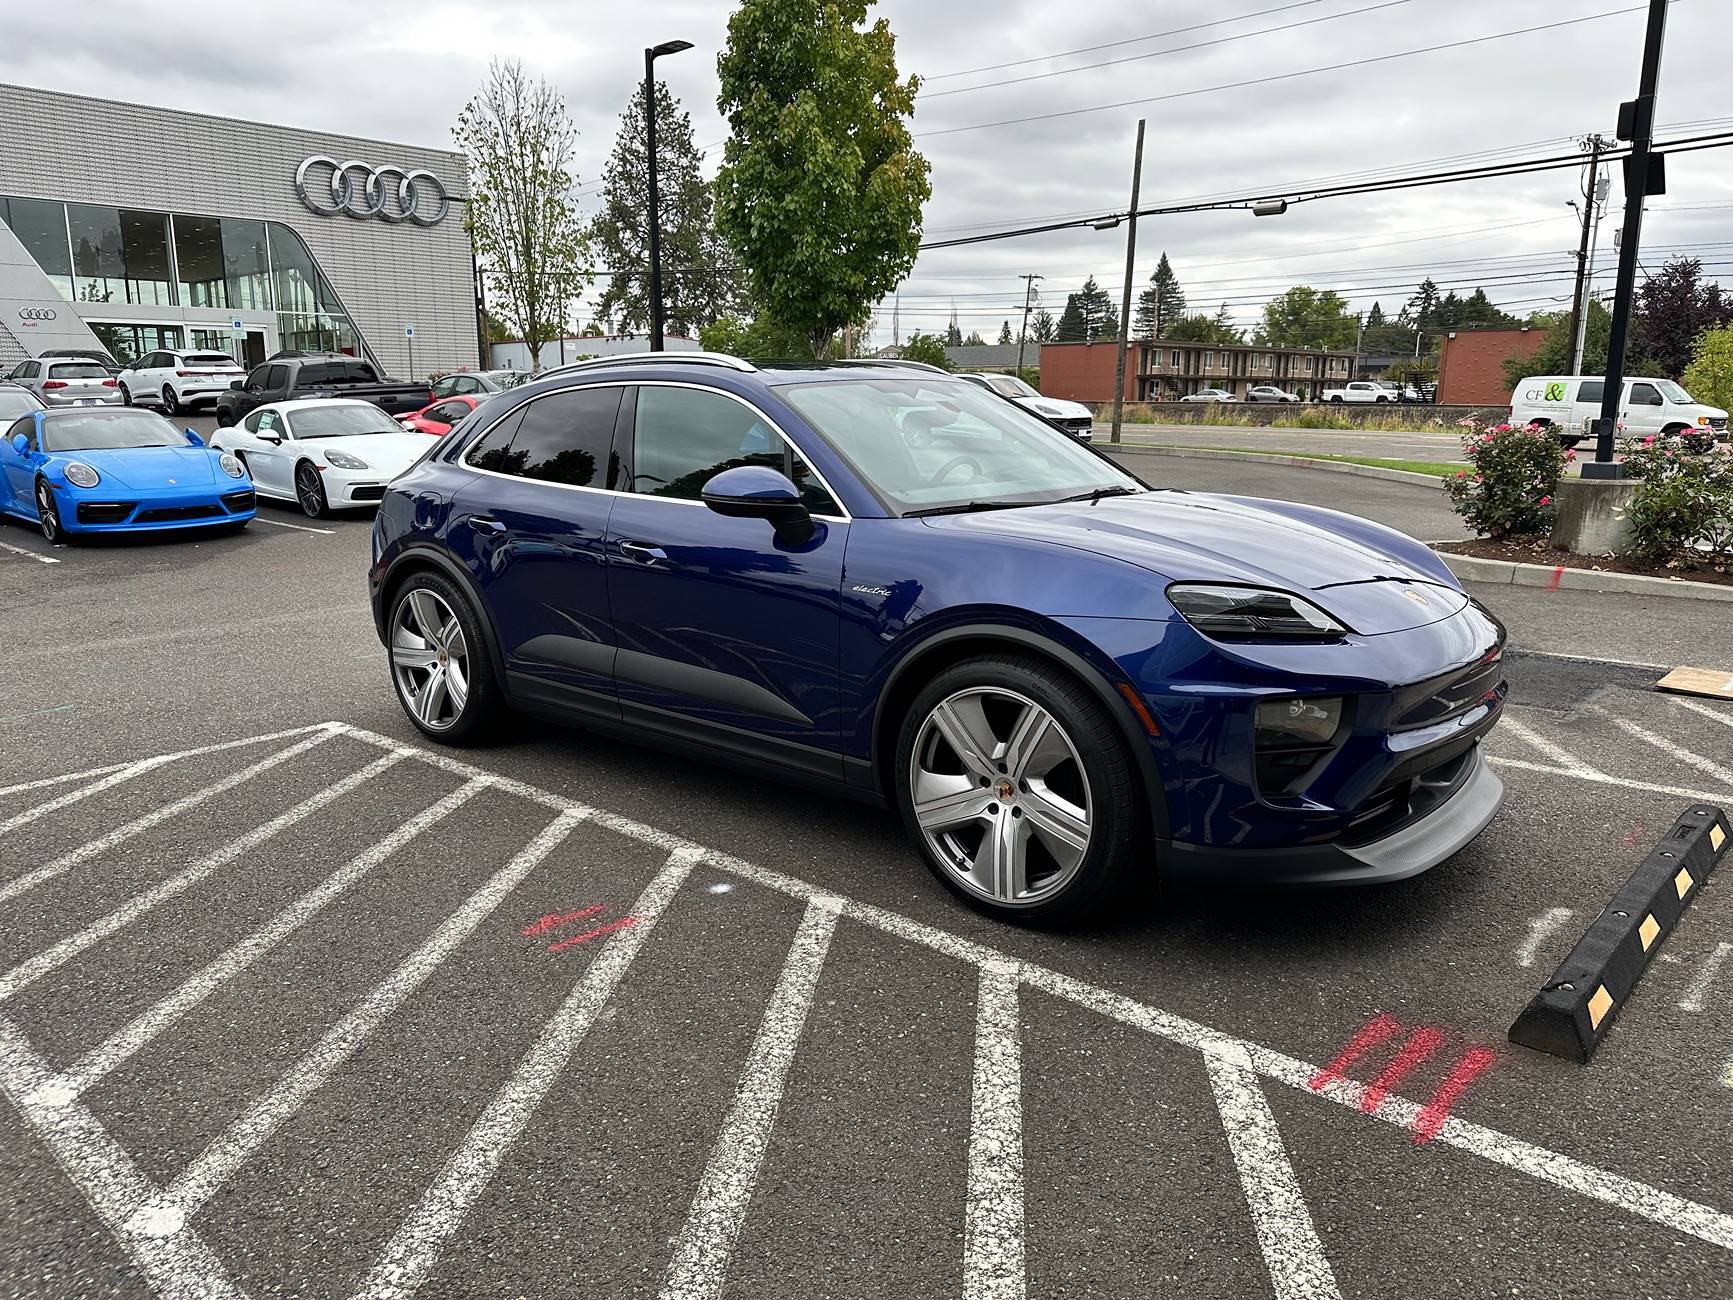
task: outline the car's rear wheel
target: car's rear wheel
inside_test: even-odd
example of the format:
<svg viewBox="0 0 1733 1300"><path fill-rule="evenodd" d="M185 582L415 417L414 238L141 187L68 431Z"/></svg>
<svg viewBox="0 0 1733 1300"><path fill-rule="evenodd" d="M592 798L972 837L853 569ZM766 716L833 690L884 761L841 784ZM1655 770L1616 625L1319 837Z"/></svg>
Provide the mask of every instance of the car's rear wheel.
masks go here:
<svg viewBox="0 0 1733 1300"><path fill-rule="evenodd" d="M233 413L228 408L219 407L216 412L216 421L219 428L233 427L236 422Z"/></svg>
<svg viewBox="0 0 1733 1300"><path fill-rule="evenodd" d="M894 778L899 809L928 866L949 889L978 910L1007 920L1061 920L1089 912L1104 903L1131 869L1143 818L1135 764L1113 721L1079 682L1039 660L1006 654L967 660L943 671L917 695L899 731Z"/></svg>
<svg viewBox="0 0 1733 1300"><path fill-rule="evenodd" d="M162 403L165 414L172 416L178 416L182 409L177 396L171 385L164 383L161 394Z"/></svg>
<svg viewBox="0 0 1733 1300"><path fill-rule="evenodd" d="M131 407L135 405L133 397L129 388L125 383L119 384L119 391L124 406Z"/></svg>
<svg viewBox="0 0 1733 1300"><path fill-rule="evenodd" d="M503 711L503 702L493 676L487 642L476 611L455 584L436 573L415 573L394 596L388 628L392 678L400 703L412 722L425 734L444 743L461 744L478 740L496 725Z"/></svg>
<svg viewBox="0 0 1733 1300"><path fill-rule="evenodd" d="M45 480L38 479L35 494L38 513L39 527L46 541L52 544L59 544L66 540L66 536L51 489Z"/></svg>
<svg viewBox="0 0 1733 1300"><path fill-rule="evenodd" d="M328 504L324 488L317 469L309 462L303 461L297 467L295 478L297 500L304 514L311 518L319 518L327 512Z"/></svg>

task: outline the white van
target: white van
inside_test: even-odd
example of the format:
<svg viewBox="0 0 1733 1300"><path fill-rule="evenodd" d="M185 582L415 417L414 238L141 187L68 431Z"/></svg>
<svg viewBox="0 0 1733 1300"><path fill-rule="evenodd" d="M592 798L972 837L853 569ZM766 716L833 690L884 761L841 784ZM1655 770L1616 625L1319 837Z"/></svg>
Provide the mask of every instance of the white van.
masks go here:
<svg viewBox="0 0 1733 1300"><path fill-rule="evenodd" d="M1620 437L1654 434L1695 434L1688 443L1706 449L1715 439L1726 435L1728 412L1698 403L1678 384L1663 378L1627 377L1618 417L1623 427ZM1532 423L1556 429L1562 445L1573 447L1587 435L1587 421L1599 417L1604 387L1603 378L1542 376L1523 379L1512 392L1510 423L1524 425Z"/></svg>

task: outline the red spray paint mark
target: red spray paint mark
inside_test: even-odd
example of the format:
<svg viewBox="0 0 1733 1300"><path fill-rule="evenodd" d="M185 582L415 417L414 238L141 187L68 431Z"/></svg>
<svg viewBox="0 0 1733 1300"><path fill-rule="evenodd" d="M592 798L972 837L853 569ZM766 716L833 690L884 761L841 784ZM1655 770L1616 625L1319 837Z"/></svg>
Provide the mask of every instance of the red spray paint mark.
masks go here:
<svg viewBox="0 0 1733 1300"><path fill-rule="evenodd" d="M634 925L638 924L640 919L635 916L628 916L559 941L548 946L547 953L556 954L574 946Z"/></svg>
<svg viewBox="0 0 1733 1300"><path fill-rule="evenodd" d="M1547 592L1556 592L1559 588L1566 567L1561 565L1556 567L1545 589Z"/></svg>
<svg viewBox="0 0 1733 1300"><path fill-rule="evenodd" d="M606 904L599 904L567 913L554 913L546 914L522 929L521 934L526 937L534 937L578 920L593 916L606 910Z"/></svg>
<svg viewBox="0 0 1733 1300"><path fill-rule="evenodd" d="M1498 1053L1487 1047L1470 1047L1465 1053L1416 1118L1413 1127L1415 1144L1420 1145L1430 1141L1441 1129L1455 1103L1477 1077L1496 1061Z"/></svg>
<svg viewBox="0 0 1733 1300"><path fill-rule="evenodd" d="M1329 1083L1346 1077L1346 1071L1366 1052L1401 1030L1402 1026L1395 1018L1385 1013L1380 1013L1377 1017L1363 1025L1342 1049L1308 1084L1311 1089L1320 1090Z"/></svg>
<svg viewBox="0 0 1733 1300"><path fill-rule="evenodd" d="M1444 1043L1444 1034L1436 1028L1426 1027L1412 1031L1389 1063L1362 1095L1359 1108L1366 1114L1375 1113L1394 1088L1398 1086L1418 1065L1434 1053Z"/></svg>

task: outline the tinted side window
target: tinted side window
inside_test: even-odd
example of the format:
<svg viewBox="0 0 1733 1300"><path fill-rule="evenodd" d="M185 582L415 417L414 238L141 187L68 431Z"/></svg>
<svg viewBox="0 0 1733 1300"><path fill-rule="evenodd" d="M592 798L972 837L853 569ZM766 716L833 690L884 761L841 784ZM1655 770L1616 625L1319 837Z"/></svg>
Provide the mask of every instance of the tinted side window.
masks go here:
<svg viewBox="0 0 1733 1300"><path fill-rule="evenodd" d="M572 486L612 487L610 457L614 429L624 389L617 387L596 387L556 393L529 403L524 409L504 472Z"/></svg>
<svg viewBox="0 0 1733 1300"><path fill-rule="evenodd" d="M504 418L478 440L465 458L468 463L477 468L503 473L512 472L509 468L509 451L522 417L522 408Z"/></svg>
<svg viewBox="0 0 1733 1300"><path fill-rule="evenodd" d="M1589 381L1585 380L1579 384L1575 401L1583 402L1599 403L1603 400L1604 386L1604 381L1600 380Z"/></svg>
<svg viewBox="0 0 1733 1300"><path fill-rule="evenodd" d="M763 465L786 474L800 489L807 508L815 513L836 515L842 512L803 460L752 408L724 396L691 389L645 386L639 389L636 408L632 480L628 489L635 493L698 500L707 481L722 470L749 464Z"/></svg>
<svg viewBox="0 0 1733 1300"><path fill-rule="evenodd" d="M279 364L265 367L263 372L262 381L263 387L268 391L273 391L288 386L288 367Z"/></svg>
<svg viewBox="0 0 1733 1300"><path fill-rule="evenodd" d="M1631 386L1630 393L1630 402L1634 405L1651 405L1658 406L1664 404L1660 392L1650 383L1636 383Z"/></svg>

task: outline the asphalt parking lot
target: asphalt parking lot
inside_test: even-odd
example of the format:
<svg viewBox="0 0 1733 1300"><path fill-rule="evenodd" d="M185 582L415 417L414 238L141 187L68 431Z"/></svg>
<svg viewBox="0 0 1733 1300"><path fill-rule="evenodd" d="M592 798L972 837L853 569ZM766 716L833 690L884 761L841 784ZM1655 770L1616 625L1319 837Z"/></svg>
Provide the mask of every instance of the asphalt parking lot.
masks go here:
<svg viewBox="0 0 1733 1300"><path fill-rule="evenodd" d="M51 549L25 528L0 524L0 599L11 684L0 710L0 1154L8 1200L0 1296L840 1296L1717 1297L1733 1294L1733 1016L1733 902L1712 877L1587 1068L1508 1046L1505 1028L1586 923L1688 802L1733 803L1733 705L1656 695L1651 667L1730 657L1722 607L1496 589L1481 593L1513 627L1512 706L1488 746L1510 797L1483 838L1425 877L1378 889L1275 893L1156 889L1089 930L1011 930L961 910L925 872L888 815L536 723L485 750L427 750L394 702L365 603L366 518L318 521L271 505L237 538ZM1274 469L1253 488L1408 522L1437 503L1349 476ZM1241 467L1166 460L1194 486L1249 488ZM1400 1022L1386 1047L1324 1070L1379 1015ZM1387 1071L1397 1043L1416 1042L1404 1074Z"/></svg>

